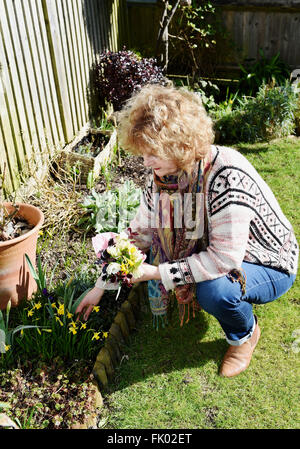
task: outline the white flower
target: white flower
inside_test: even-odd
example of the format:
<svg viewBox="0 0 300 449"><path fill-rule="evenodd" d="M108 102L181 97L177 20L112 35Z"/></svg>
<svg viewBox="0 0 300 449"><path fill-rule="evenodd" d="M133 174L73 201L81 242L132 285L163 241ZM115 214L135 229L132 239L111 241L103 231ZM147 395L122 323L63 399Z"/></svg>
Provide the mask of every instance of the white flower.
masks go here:
<svg viewBox="0 0 300 449"><path fill-rule="evenodd" d="M116 258L119 256L120 256L120 252L119 248L115 247L116 246L112 246L107 248L107 252L113 257Z"/></svg>
<svg viewBox="0 0 300 449"><path fill-rule="evenodd" d="M119 240L117 244L117 248L121 251L122 251L128 248L130 244L131 243L127 240Z"/></svg>
<svg viewBox="0 0 300 449"><path fill-rule="evenodd" d="M121 265L115 262L113 262L109 264L107 268L107 274L114 274L120 271L121 269Z"/></svg>
<svg viewBox="0 0 300 449"><path fill-rule="evenodd" d="M119 239L122 240L128 240L128 236L126 232L122 231L119 235Z"/></svg>

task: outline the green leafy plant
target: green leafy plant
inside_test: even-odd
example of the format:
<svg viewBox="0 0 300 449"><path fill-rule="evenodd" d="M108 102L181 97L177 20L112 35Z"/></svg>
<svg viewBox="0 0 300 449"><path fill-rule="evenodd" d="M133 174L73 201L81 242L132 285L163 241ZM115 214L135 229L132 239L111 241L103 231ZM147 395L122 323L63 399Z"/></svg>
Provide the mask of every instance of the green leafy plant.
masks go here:
<svg viewBox="0 0 300 449"><path fill-rule="evenodd" d="M168 73L190 74L195 80L200 76L211 76L214 72L219 52L224 60L224 55L230 52L229 47L231 44L220 18L219 9L209 0L193 0L190 5L182 3L178 6L178 10L169 26L169 37L170 41ZM221 50L221 45L226 47L226 51Z"/></svg>
<svg viewBox="0 0 300 449"><path fill-rule="evenodd" d="M201 98L202 102L204 106L208 112L211 110L215 109L216 105L216 101L215 99L218 95L220 91L219 87L215 84L208 80L205 80L200 78L198 81L193 84L193 91L197 93Z"/></svg>
<svg viewBox="0 0 300 449"><path fill-rule="evenodd" d="M299 77L294 80L292 80L292 86L297 97L297 106L295 112L295 132L297 136L300 136L300 74Z"/></svg>
<svg viewBox="0 0 300 449"><path fill-rule="evenodd" d="M98 106L106 107L108 103L112 104L114 111L120 110L126 100L130 98L133 93L137 91L144 85L148 83L164 83L165 81L161 68L157 64L156 60L152 58L149 59L145 58L140 59L135 52L124 50L117 52L106 51L100 54L98 59L92 68L90 78L89 95L91 107L91 116L98 115L96 111ZM95 106L91 105L96 102Z"/></svg>
<svg viewBox="0 0 300 449"><path fill-rule="evenodd" d="M85 228L87 232L93 228L97 233L112 231L118 233L128 227L130 220L133 218L140 203L140 199L141 189L136 187L134 183L130 180L125 182L120 188L99 193L92 189L91 195L87 196L81 206L87 210L86 216L82 217L79 221L78 225Z"/></svg>
<svg viewBox="0 0 300 449"><path fill-rule="evenodd" d="M71 278L65 282L61 281L51 288L51 282L47 283L45 270L38 259L38 272L26 254L26 259L32 274L37 283L38 290L32 299L22 303L18 308L14 309L13 322L22 324L15 327L9 327L9 318L10 306L7 310L5 319L1 311L0 314L0 328L4 333L5 337L2 361L6 363L6 366L13 365L17 360L40 359L47 362L58 356L63 360L70 361L76 359L86 359L92 356L97 348L95 344L98 340L103 341L106 334L102 332L98 322L92 319L87 324L75 316L76 308L95 283L82 282L78 279ZM94 307L95 315L99 311L99 307Z"/></svg>
<svg viewBox="0 0 300 449"><path fill-rule="evenodd" d="M280 53L278 53L271 58L266 57L262 49L259 50L260 59L251 64L250 59L246 65L239 64L242 74L240 78L238 88L240 92L246 95L255 95L263 83L267 84L273 81L279 85L283 85L290 76L291 69L284 61L280 59Z"/></svg>
<svg viewBox="0 0 300 449"><path fill-rule="evenodd" d="M97 119L95 118L91 120L91 126L93 130L98 131L105 132L109 131L109 132L113 131L114 128L112 123L108 120L107 114L104 110L103 113L103 115Z"/></svg>
<svg viewBox="0 0 300 449"><path fill-rule="evenodd" d="M274 82L268 85L263 84L255 97L249 97L237 98L236 107L227 109L222 106L214 111L214 122L216 134L218 137L218 141L230 143L235 142L253 142L272 139L287 136L293 132L295 127L294 114L297 104L297 97L290 83L286 82L285 86L276 86Z"/></svg>
<svg viewBox="0 0 300 449"><path fill-rule="evenodd" d="M11 301L9 301L6 307L5 313L0 310L0 352L1 356L0 361L4 366L8 366L12 359L11 354L12 354L11 350L14 343L15 334L19 332L23 332L25 328L26 329L36 329L40 327L40 326L29 324L31 325L26 325L22 324L11 328L9 321L11 306Z"/></svg>
<svg viewBox="0 0 300 449"><path fill-rule="evenodd" d="M85 381L79 381L74 374L70 375L67 371L61 359L55 358L50 363L46 364L40 361L35 368L28 362L27 369L23 368L15 368L2 373L0 371L0 401L5 400L7 405L6 409L6 413L13 421L17 423L20 429L70 429L74 423L82 421L88 416L95 411L94 400L95 391L90 380L89 372L86 372ZM80 366L80 372L85 371L83 366ZM79 368L77 363L77 373Z"/></svg>
<svg viewBox="0 0 300 449"><path fill-rule="evenodd" d="M79 145L79 146L77 149L76 147L76 151L78 154L89 155L91 154L91 150L93 146L93 142L91 142L84 145Z"/></svg>

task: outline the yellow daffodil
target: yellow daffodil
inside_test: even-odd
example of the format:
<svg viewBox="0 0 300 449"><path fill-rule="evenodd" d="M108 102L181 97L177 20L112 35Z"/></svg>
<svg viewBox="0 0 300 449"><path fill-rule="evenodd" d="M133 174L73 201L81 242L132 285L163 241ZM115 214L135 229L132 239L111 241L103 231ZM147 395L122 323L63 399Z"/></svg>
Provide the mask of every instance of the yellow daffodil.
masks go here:
<svg viewBox="0 0 300 449"><path fill-rule="evenodd" d="M56 322L57 320L62 327L63 325L63 323L58 316L55 316Z"/></svg>
<svg viewBox="0 0 300 449"><path fill-rule="evenodd" d="M64 315L64 304L60 304L57 310L58 315Z"/></svg>
<svg viewBox="0 0 300 449"><path fill-rule="evenodd" d="M32 309L28 311L28 317L29 317L33 316L34 310L35 309Z"/></svg>
<svg viewBox="0 0 300 449"><path fill-rule="evenodd" d="M52 309L53 308L57 308L56 303L54 302L52 303L51 304Z"/></svg>
<svg viewBox="0 0 300 449"><path fill-rule="evenodd" d="M24 329L23 330L22 328L20 333L22 337L24 333Z"/></svg>
<svg viewBox="0 0 300 449"><path fill-rule="evenodd" d="M98 312L99 312L100 306L94 306L93 309L93 311Z"/></svg>
<svg viewBox="0 0 300 449"><path fill-rule="evenodd" d="M6 352L10 350L11 346L12 345L5 345L5 350Z"/></svg>
<svg viewBox="0 0 300 449"><path fill-rule="evenodd" d="M73 335L77 334L77 328L76 328L72 326L71 326L69 330L70 333L73 333Z"/></svg>
<svg viewBox="0 0 300 449"><path fill-rule="evenodd" d="M138 250L134 247L131 247L129 250L129 254L132 255L136 255L137 251Z"/></svg>
<svg viewBox="0 0 300 449"><path fill-rule="evenodd" d="M128 268L126 263L126 266L123 262L121 265L121 271L126 274L128 274Z"/></svg>
<svg viewBox="0 0 300 449"><path fill-rule="evenodd" d="M42 306L41 302L39 302L35 304L33 308L37 309L37 310L41 308Z"/></svg>
<svg viewBox="0 0 300 449"><path fill-rule="evenodd" d="M108 332L103 332L103 337L106 338L108 337Z"/></svg>
<svg viewBox="0 0 300 449"><path fill-rule="evenodd" d="M80 330L85 329L86 329L87 325L86 323L81 323L81 325Z"/></svg>
<svg viewBox="0 0 300 449"><path fill-rule="evenodd" d="M99 340L100 338L99 334L101 333L99 332L94 332L92 339L92 340L96 339L94 340Z"/></svg>
<svg viewBox="0 0 300 449"><path fill-rule="evenodd" d="M53 331L50 329L42 329L42 331L50 333Z"/></svg>
<svg viewBox="0 0 300 449"><path fill-rule="evenodd" d="M67 314L67 318L71 319L73 315L73 314L68 311Z"/></svg>

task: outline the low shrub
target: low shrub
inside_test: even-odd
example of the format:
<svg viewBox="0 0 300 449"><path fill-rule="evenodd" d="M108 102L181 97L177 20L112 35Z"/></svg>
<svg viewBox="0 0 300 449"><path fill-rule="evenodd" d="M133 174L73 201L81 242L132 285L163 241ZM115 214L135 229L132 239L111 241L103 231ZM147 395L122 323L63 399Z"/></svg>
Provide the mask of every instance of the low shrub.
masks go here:
<svg viewBox="0 0 300 449"><path fill-rule="evenodd" d="M252 59L247 61L244 66L240 64L242 74L240 78L238 87L239 91L245 95L255 95L263 83L267 84L273 81L277 83L277 85L283 85L290 77L291 69L280 57L280 53L278 53L271 58L266 57L262 49L259 50L260 59L254 62Z"/></svg>
<svg viewBox="0 0 300 449"><path fill-rule="evenodd" d="M154 58L141 58L132 51L124 50L117 52L106 51L101 54L98 61L93 66L91 72L91 81L89 91L90 103L91 105L95 103L105 108L105 102L111 103L115 111L120 110L126 100L130 98L132 94L144 85L148 83L164 83L166 82L161 69ZM92 110L90 115L94 116L98 113Z"/></svg>
<svg viewBox="0 0 300 449"><path fill-rule="evenodd" d="M212 114L213 116L216 135L216 140L223 143L246 142L267 141L276 138L287 136L294 132L295 124L295 113L297 105L297 96L293 88L288 81L282 86L278 86L274 83L268 84L263 84L255 97L245 97L241 98L230 106L226 108L222 107L217 107Z"/></svg>

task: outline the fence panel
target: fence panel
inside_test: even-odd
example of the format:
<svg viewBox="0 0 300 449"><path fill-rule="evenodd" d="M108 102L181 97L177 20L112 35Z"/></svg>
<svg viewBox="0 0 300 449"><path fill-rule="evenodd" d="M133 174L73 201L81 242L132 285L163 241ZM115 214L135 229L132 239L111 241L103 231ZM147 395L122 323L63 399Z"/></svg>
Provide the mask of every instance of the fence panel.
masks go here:
<svg viewBox="0 0 300 449"><path fill-rule="evenodd" d="M20 183L20 177L24 174L32 174L45 165L49 155L71 141L84 127L89 119L89 107L87 97L87 89L89 84L90 70L98 55L105 49L116 50L127 44L126 38L128 30L118 29L126 26L126 0L0 0L0 174L6 164L6 190L11 191L16 189Z"/></svg>
<svg viewBox="0 0 300 449"><path fill-rule="evenodd" d="M272 57L279 52L281 58L293 68L300 66L300 48L299 44L300 38L300 2L298 5L291 9L287 8L270 6L264 7L244 5L239 7L236 5L222 5L223 10L222 15L225 28L232 34L239 56L239 57L252 58L256 60L259 58L259 49L262 49L267 57Z"/></svg>
<svg viewBox="0 0 300 449"><path fill-rule="evenodd" d="M300 0L272 0L272 2L265 0L234 0L230 1L218 0L211 0L221 13L221 21L234 42L235 48L223 54L220 49L222 59L219 63L219 56L215 63L214 68L217 75L230 78L240 74L238 62L246 58L258 60L259 56L259 49L262 48L266 57L272 57L279 52L283 61L290 65L292 69L300 66ZM162 13L162 7L160 2L154 3L133 3L128 3L128 16L131 46L146 56L154 56L158 28ZM170 45L170 54L177 51Z"/></svg>

